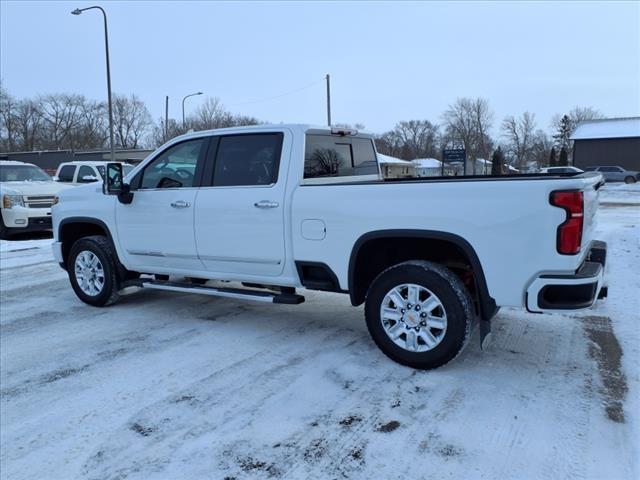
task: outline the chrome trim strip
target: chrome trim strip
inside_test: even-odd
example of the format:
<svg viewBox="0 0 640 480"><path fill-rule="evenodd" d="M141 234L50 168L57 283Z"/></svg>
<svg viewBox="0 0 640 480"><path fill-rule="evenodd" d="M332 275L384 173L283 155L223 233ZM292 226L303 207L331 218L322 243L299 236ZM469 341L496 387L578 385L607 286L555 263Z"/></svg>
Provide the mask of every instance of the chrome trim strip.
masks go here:
<svg viewBox="0 0 640 480"><path fill-rule="evenodd" d="M158 257L192 259L194 260L199 259L205 261L217 261L222 262L247 263L273 265L280 265L282 260L278 260L255 258L227 257L215 256L208 256L204 255L200 256L193 255L168 253L157 251L127 250L127 253L133 255Z"/></svg>
<svg viewBox="0 0 640 480"><path fill-rule="evenodd" d="M215 289L181 287L168 285L163 285L143 282L141 287L146 288L173 291L187 293L194 293L207 295L240 299L250 300L273 303L274 297L272 296L261 296L220 291Z"/></svg>
<svg viewBox="0 0 640 480"><path fill-rule="evenodd" d="M243 263L249 263L262 264L277 265L281 264L281 260L264 259L256 258L227 257L213 256L201 255L199 259L206 261L232 262Z"/></svg>
<svg viewBox="0 0 640 480"><path fill-rule="evenodd" d="M145 251L131 250L127 250L127 253L133 255L148 256L159 257L163 257L167 256L164 253L156 251Z"/></svg>

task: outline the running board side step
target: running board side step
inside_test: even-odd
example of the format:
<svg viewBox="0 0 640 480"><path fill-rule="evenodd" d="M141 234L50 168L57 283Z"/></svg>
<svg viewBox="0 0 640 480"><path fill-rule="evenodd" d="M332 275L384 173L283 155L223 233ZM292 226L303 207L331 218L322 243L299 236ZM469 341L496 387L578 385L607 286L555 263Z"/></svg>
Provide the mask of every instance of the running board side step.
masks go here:
<svg viewBox="0 0 640 480"><path fill-rule="evenodd" d="M210 287L188 283L140 279L131 282L127 282L127 286L137 286L142 288L146 288L179 292L200 294L214 296L257 301L282 304L300 304L305 301L305 297L295 293L295 289L283 288L284 292L271 292L249 289Z"/></svg>

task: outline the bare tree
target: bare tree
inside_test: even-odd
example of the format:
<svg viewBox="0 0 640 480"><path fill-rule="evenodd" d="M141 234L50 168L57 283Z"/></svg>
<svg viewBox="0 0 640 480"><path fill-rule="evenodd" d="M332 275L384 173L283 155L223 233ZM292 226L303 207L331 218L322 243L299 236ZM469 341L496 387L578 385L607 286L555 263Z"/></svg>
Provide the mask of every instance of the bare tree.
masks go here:
<svg viewBox="0 0 640 480"><path fill-rule="evenodd" d="M444 146L465 148L468 158L472 160L473 169L475 173L476 158L488 158L492 148L492 143L488 132L492 126L494 117L487 100L482 98L458 98L442 115L445 126Z"/></svg>
<svg viewBox="0 0 640 480"><path fill-rule="evenodd" d="M108 136L108 128L107 107L105 102L100 102L88 100L83 104L82 113L82 121L76 132L76 136L78 137L77 148L85 148L90 149L106 147Z"/></svg>
<svg viewBox="0 0 640 480"><path fill-rule="evenodd" d="M38 103L42 114L45 139L43 147L50 149L76 148L78 141L77 133L82 122L82 114L83 106L86 100L84 96L69 94L50 94L38 99Z"/></svg>
<svg viewBox="0 0 640 480"><path fill-rule="evenodd" d="M169 140L184 133L183 127L177 123L176 119L169 119L166 128L165 125L165 121L164 117L161 117L153 129L151 136L151 142L155 147L163 144Z"/></svg>
<svg viewBox="0 0 640 480"><path fill-rule="evenodd" d="M439 157L439 127L427 120L410 120L397 123L394 129L382 135L376 137L376 147L381 153L399 158L408 159L412 159L430 157Z"/></svg>
<svg viewBox="0 0 640 480"><path fill-rule="evenodd" d="M435 157L437 154L438 126L433 124L427 120L411 120L409 121L402 121L397 124L394 133L402 145L402 158L413 159L418 158Z"/></svg>
<svg viewBox="0 0 640 480"><path fill-rule="evenodd" d="M135 94L128 97L123 95L114 95L113 107L115 140L119 148L139 148L141 141L147 133L152 123L151 117L145 105Z"/></svg>
<svg viewBox="0 0 640 480"><path fill-rule="evenodd" d="M551 151L553 147L553 143L547 134L543 130L539 129L535 133L533 139L531 151L532 155L532 159L536 164L538 168L541 168L548 165L551 155Z"/></svg>
<svg viewBox="0 0 640 480"><path fill-rule="evenodd" d="M513 157L520 170L524 169L527 162L530 158L534 141L534 135L536 124L535 119L535 115L527 111L517 118L513 116L508 116L503 120L502 127L503 134L507 142L508 153Z"/></svg>
<svg viewBox="0 0 640 480"><path fill-rule="evenodd" d="M0 84L0 148L5 151L12 151L16 149L16 114L17 102L14 97L10 95L6 89Z"/></svg>
<svg viewBox="0 0 640 480"><path fill-rule="evenodd" d="M40 106L36 100L26 99L19 102L15 115L16 126L18 133L17 149L24 151L32 151L41 148L43 140L42 133L43 118Z"/></svg>

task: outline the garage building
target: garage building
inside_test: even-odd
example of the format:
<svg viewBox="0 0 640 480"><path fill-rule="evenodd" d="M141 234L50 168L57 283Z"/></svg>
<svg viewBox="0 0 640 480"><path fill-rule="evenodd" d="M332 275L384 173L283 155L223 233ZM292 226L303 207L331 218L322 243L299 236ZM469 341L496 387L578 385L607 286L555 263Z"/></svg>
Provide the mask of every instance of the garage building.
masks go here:
<svg viewBox="0 0 640 480"><path fill-rule="evenodd" d="M573 164L577 167L582 169L593 166L619 166L629 170L640 171L640 117L630 117L628 118L618 118L584 121L579 124L570 139L574 141L573 154Z"/></svg>

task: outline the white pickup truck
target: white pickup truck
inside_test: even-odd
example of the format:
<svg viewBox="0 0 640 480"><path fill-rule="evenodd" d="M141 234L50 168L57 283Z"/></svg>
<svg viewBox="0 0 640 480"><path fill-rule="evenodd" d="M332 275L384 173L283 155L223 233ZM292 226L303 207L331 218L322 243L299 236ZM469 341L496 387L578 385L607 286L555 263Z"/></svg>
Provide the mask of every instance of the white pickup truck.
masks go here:
<svg viewBox="0 0 640 480"><path fill-rule="evenodd" d="M454 359L467 343L474 327L479 324L482 340L490 330L490 321L501 306L523 307L532 312L552 312L587 308L606 295L603 276L607 245L592 239L602 177L598 174L524 175L388 180L381 179L372 136L353 131L300 125L282 125L233 128L192 133L170 140L123 178L120 164L108 164L105 185L90 184L63 192L53 210L55 259L67 270L73 289L81 300L96 307L114 303L129 286L213 295L275 303L301 303L304 299L295 288L348 293L354 307L365 303L366 323L375 343L393 360L417 368L434 368ZM236 288L215 280L242 282Z"/></svg>
<svg viewBox="0 0 640 480"><path fill-rule="evenodd" d="M51 207L57 194L61 191L70 187L56 182L45 172L35 165L17 161L4 161L0 162L0 239L9 239L14 234L39 231L47 231L52 229Z"/></svg>

